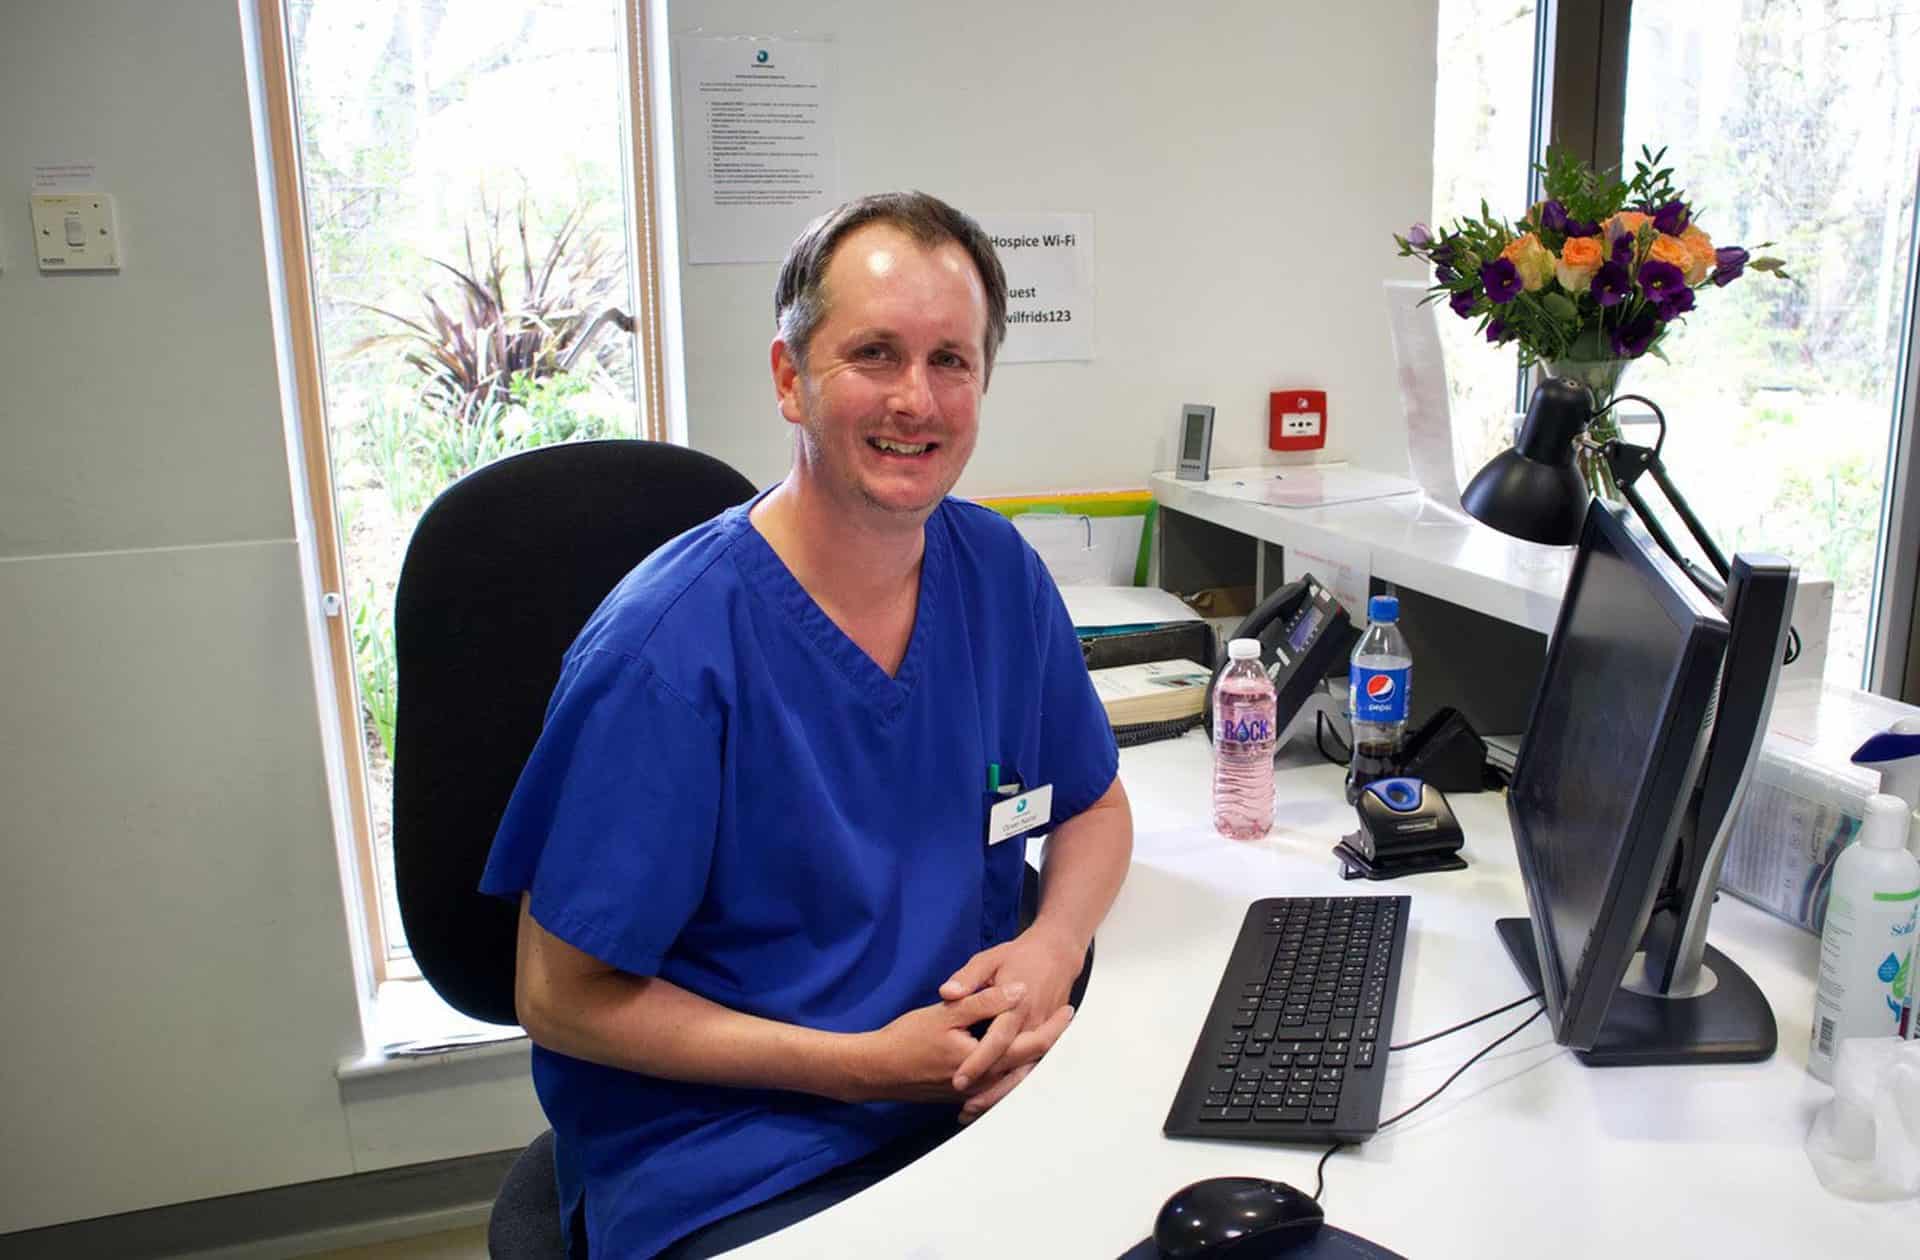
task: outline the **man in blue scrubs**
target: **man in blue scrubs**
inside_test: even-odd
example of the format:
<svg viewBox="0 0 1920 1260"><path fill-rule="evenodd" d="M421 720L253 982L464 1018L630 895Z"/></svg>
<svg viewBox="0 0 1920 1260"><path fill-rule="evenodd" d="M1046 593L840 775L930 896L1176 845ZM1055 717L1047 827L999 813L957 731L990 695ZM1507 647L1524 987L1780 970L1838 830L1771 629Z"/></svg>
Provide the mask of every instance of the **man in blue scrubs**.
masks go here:
<svg viewBox="0 0 1920 1260"><path fill-rule="evenodd" d="M482 885L521 902L517 1009L534 1043L534 1080L555 1132L563 1215L576 1245L598 1256L707 1256L773 1230L877 1179L1006 1097L1061 1035L1073 1013L1066 996L1130 860L1131 821L1112 736L1058 593L1039 560L1002 517L948 496L976 444L979 407L1006 324L1006 279L976 222L924 193L857 200L815 222L793 246L779 276L771 370L781 416L792 425L793 467L782 483L661 548L614 589L569 650L541 737L504 816ZM1026 834L1048 832L1040 914L1023 932L1017 915Z"/></svg>

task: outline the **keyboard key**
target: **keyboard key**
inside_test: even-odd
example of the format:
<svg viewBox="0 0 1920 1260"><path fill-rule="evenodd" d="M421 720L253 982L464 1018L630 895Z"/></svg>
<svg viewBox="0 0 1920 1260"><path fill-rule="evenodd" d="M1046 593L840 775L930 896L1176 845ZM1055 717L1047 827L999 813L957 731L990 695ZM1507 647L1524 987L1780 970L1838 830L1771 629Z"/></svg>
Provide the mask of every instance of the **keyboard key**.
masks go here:
<svg viewBox="0 0 1920 1260"><path fill-rule="evenodd" d="M1374 1042L1359 1042L1352 1060L1352 1066L1356 1068L1369 1068L1373 1066L1375 1057Z"/></svg>
<svg viewBox="0 0 1920 1260"><path fill-rule="evenodd" d="M1228 1105L1233 1108L1250 1108L1255 1104L1256 1091L1243 1091L1231 1095Z"/></svg>
<svg viewBox="0 0 1920 1260"><path fill-rule="evenodd" d="M1283 1108L1276 1117L1280 1122L1287 1123L1305 1122L1309 1117L1308 1109L1301 1107Z"/></svg>
<svg viewBox="0 0 1920 1260"><path fill-rule="evenodd" d="M1309 1111L1309 1119L1316 1123L1334 1123L1337 1118L1337 1110L1332 1108L1314 1108Z"/></svg>
<svg viewBox="0 0 1920 1260"><path fill-rule="evenodd" d="M1270 1123L1295 1123L1305 1119L1306 1113L1298 1110L1286 1110L1276 1107L1262 1107L1255 1108L1254 1120Z"/></svg>
<svg viewBox="0 0 1920 1260"><path fill-rule="evenodd" d="M1237 1110L1225 1107L1203 1106L1199 1109L1197 1119L1203 1122L1224 1122L1236 1118L1229 1112Z"/></svg>
<svg viewBox="0 0 1920 1260"><path fill-rule="evenodd" d="M1350 1019L1333 1020L1329 1026L1327 1036L1331 1041L1344 1041L1349 1040L1353 1037L1354 1027L1354 1021Z"/></svg>

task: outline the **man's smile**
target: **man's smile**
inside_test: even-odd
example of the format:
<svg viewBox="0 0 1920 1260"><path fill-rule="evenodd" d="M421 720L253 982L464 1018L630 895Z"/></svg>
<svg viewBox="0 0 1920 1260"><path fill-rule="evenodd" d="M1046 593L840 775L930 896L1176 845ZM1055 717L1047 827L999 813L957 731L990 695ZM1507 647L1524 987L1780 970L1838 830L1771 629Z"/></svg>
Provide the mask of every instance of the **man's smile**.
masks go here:
<svg viewBox="0 0 1920 1260"><path fill-rule="evenodd" d="M879 437L868 437L867 445L885 454L898 457L921 457L929 454L938 448L939 443L929 442L910 443Z"/></svg>

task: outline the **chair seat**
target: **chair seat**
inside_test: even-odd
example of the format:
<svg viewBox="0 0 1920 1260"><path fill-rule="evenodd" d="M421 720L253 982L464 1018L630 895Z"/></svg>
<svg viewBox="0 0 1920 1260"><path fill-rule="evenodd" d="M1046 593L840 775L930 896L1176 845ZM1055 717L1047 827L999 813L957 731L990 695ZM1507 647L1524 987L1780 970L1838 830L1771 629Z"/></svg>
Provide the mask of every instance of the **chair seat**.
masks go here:
<svg viewBox="0 0 1920 1260"><path fill-rule="evenodd" d="M487 1236L489 1255L497 1260L566 1260L567 1253L563 1233L558 1229L559 1207L555 1168L553 1131L548 1130L535 1139L518 1157L506 1175L489 1216Z"/></svg>

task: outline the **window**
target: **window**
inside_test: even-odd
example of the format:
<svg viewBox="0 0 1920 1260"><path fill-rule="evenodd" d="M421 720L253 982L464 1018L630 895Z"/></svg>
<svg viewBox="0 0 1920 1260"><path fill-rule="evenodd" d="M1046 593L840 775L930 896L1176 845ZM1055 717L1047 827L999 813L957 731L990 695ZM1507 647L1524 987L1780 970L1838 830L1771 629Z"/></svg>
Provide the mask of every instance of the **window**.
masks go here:
<svg viewBox="0 0 1920 1260"><path fill-rule="evenodd" d="M1534 118L1534 63L1538 15L1535 0L1439 0L1434 157L1434 223L1443 223L1476 210L1483 197L1497 216L1517 217L1527 204ZM1474 323L1455 319L1442 308L1438 324L1447 369L1456 461L1461 484L1510 442L1517 404L1518 370L1512 348L1494 348L1476 334Z"/></svg>
<svg viewBox="0 0 1920 1260"><path fill-rule="evenodd" d="M654 308L646 152L644 63L638 0L260 0L268 74L282 77L274 122L289 290L301 352L303 411L326 416L324 432L307 432L305 453L329 612L369 937L378 980L411 973L391 875L391 747L397 679L393 661L392 594L405 546L421 510L454 479L491 460L538 445L597 437L660 436L658 342L646 315Z"/></svg>
<svg viewBox="0 0 1920 1260"><path fill-rule="evenodd" d="M1527 165L1542 150L1541 135L1604 168L1645 147L1662 149L1717 244L1758 245L1787 260L1791 285L1756 275L1709 295L1663 346L1670 363L1648 356L1630 367L1621 387L1659 402L1671 424L1665 458L1673 477L1724 549L1774 550L1835 587L1825 677L1914 699L1920 683L1908 670L1915 595L1914 549L1893 544L1920 528L1914 497L1891 470L1910 467L1914 400L1915 187L1920 164L1920 16L1893 0L1530 0L1439 0L1434 220L1474 213L1484 196L1497 216L1514 217L1530 197ZM1476 341L1472 323L1439 319L1450 385L1456 457L1463 480L1501 447L1520 404L1513 354Z"/></svg>
<svg viewBox="0 0 1920 1260"><path fill-rule="evenodd" d="M1897 0L1642 0L1631 9L1623 135L1628 154L1662 146L1711 234L1726 244L1774 243L1768 251L1787 260L1793 284L1752 276L1713 295L1668 341L1669 364L1649 358L1632 367L1625 386L1659 401L1671 423L1666 459L1680 487L1724 546L1780 552L1835 586L1826 678L1864 686L1895 404L1908 362L1903 330L1909 298L1915 183L1920 157L1920 17Z"/></svg>

